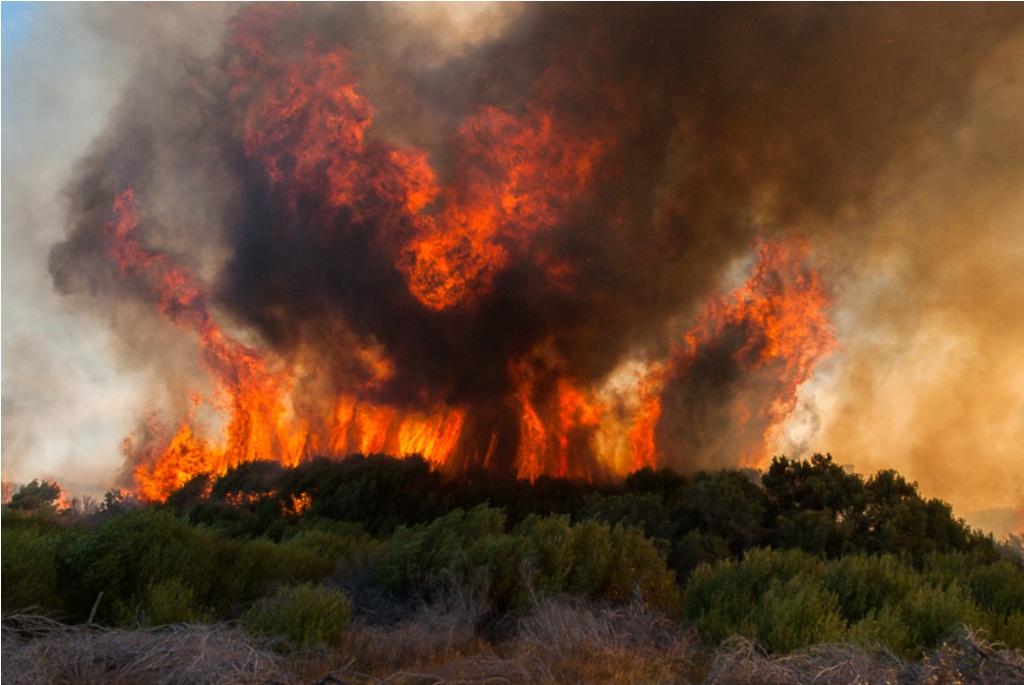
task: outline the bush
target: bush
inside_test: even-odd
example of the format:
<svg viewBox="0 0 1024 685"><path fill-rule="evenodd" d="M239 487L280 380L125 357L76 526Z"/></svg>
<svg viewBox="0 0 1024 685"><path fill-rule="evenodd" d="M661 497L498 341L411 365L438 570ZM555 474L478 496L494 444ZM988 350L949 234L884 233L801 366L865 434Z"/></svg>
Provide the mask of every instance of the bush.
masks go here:
<svg viewBox="0 0 1024 685"><path fill-rule="evenodd" d="M527 582L535 589L539 596L548 596L564 591L574 566L574 537L567 515L556 515L545 517L530 515L515 529L515 536L523 541L527 550L527 570L530 575Z"/></svg>
<svg viewBox="0 0 1024 685"><path fill-rule="evenodd" d="M681 593L677 584L675 572L668 569L665 557L650 539L646 538L640 530L618 524L610 533L610 543L612 554L609 584L598 593L613 601L624 602L637 594L650 606L672 617L682 616L682 604Z"/></svg>
<svg viewBox="0 0 1024 685"><path fill-rule="evenodd" d="M1024 612L1024 569L1005 561L1000 561L992 564L975 566L970 569L967 582L974 600L980 608L1005 612Z"/></svg>
<svg viewBox="0 0 1024 685"><path fill-rule="evenodd" d="M680 613L681 601L674 573L667 568L664 555L640 530L620 525L613 527L590 520L573 526L566 515L529 516L511 533L503 532L505 517L501 511L483 505L466 514L458 510L425 525L399 528L386 544L386 549L378 568L378 581L386 588L401 596L417 594L429 600L445 592L446 586L470 586L487 597L497 611L529 609L545 597L567 592L584 593L618 602L628 601L638 592L650 606L671 614Z"/></svg>
<svg viewBox="0 0 1024 685"><path fill-rule="evenodd" d="M696 621L701 631L717 643L737 633L753 639L756 629L752 621L756 605L775 581L786 582L800 574L813 578L820 566L818 560L799 550L777 551L769 549L756 549L749 552L742 561L727 560L714 565L702 565L692 574L686 588L686 616Z"/></svg>
<svg viewBox="0 0 1024 685"><path fill-rule="evenodd" d="M140 622L155 623L194 621L205 617L231 615L239 604L260 596L276 584L320 581L336 568L339 556L355 544L326 532L307 531L280 545L265 538L245 541L229 540L209 529L193 527L167 510L141 510L113 516L62 546L58 561L58 586L64 588L68 612L84 621L100 591L104 593L97 615L99 621L124 625Z"/></svg>
<svg viewBox="0 0 1024 685"><path fill-rule="evenodd" d="M208 613L199 606L196 599L195 591L179 578L174 577L151 583L146 592L146 623L151 626L202 621L208 619Z"/></svg>
<svg viewBox="0 0 1024 685"><path fill-rule="evenodd" d="M697 528L693 528L680 538L674 542L670 553L671 567L677 571L682 577L687 577L699 566L703 563L711 564L727 559L731 556L728 540L712 534L703 532Z"/></svg>
<svg viewBox="0 0 1024 685"><path fill-rule="evenodd" d="M860 620L850 626L848 634L849 640L867 648L883 645L895 654L904 658L913 658L917 653L915 638L905 620L900 607L895 604L888 604L878 609L872 609Z"/></svg>
<svg viewBox="0 0 1024 685"><path fill-rule="evenodd" d="M275 585L286 583L316 582L324 579L333 571L337 563L336 559L322 556L316 547L306 547L294 542L276 544L265 537L234 544L236 556L225 563L225 568L229 569L233 579L232 596L243 601L262 595Z"/></svg>
<svg viewBox="0 0 1024 685"><path fill-rule="evenodd" d="M71 531L66 532L55 522L5 512L3 522L2 567L2 599L4 612L34 607L39 611L56 614L62 613L66 607L58 589L58 559L60 550Z"/></svg>
<svg viewBox="0 0 1024 685"><path fill-rule="evenodd" d="M787 651L819 642L849 640L865 645L883 644L903 658L918 658L924 650L935 648L962 624L981 630L1012 647L1024 642L1024 611L1020 610L1021 570L1004 562L976 565L967 554L932 555L929 569L918 572L909 562L887 554L880 557L853 555L827 562L796 550L781 552L766 549L750 551L742 562L728 560L713 566L703 565L694 572L686 588L686 614L711 641L719 642L735 634L758 641L769 651Z"/></svg>
<svg viewBox="0 0 1024 685"><path fill-rule="evenodd" d="M317 560L319 574L309 580L319 580L330 575L335 577L348 575L354 572L364 572L375 567L383 554L384 544L354 526L339 525L337 526L300 530L280 543L282 550L300 550L307 554L312 553Z"/></svg>
<svg viewBox="0 0 1024 685"><path fill-rule="evenodd" d="M568 581L568 587L574 593L597 595L607 587L611 580L613 557L614 552L608 526L592 520L586 520L573 527L573 548L572 553L575 563Z"/></svg>
<svg viewBox="0 0 1024 685"><path fill-rule="evenodd" d="M826 588L837 595L842 616L852 624L873 614L877 617L884 607L897 604L922 581L913 568L891 555L876 556L850 555L830 562L825 566L824 579Z"/></svg>
<svg viewBox="0 0 1024 685"><path fill-rule="evenodd" d="M191 527L168 512L143 510L111 517L64 548L60 562L59 579L62 586L67 588L69 611L82 619L86 618L99 592L105 593L97 615L102 620L130 623L146 605L151 585L176 578L193 591L195 600L203 604L220 604L223 598L221 579L231 579L231 573L225 573L224 559L218 558L222 543L209 533Z"/></svg>
<svg viewBox="0 0 1024 685"><path fill-rule="evenodd" d="M725 561L714 566L703 565L694 572L686 588L686 616L697 622L698 628L716 643L735 634L759 641L770 650L789 650L810 645L825 639L839 640L844 638L845 624L839 612L839 599L823 583L823 562L799 550L777 551L768 548L749 551L743 561Z"/></svg>
<svg viewBox="0 0 1024 685"><path fill-rule="evenodd" d="M299 585L279 588L272 596L260 600L242 616L242 625L249 633L284 638L296 646L309 647L323 644L338 645L343 630L350 620L351 608L348 597L340 590L304 583Z"/></svg>
<svg viewBox="0 0 1024 685"><path fill-rule="evenodd" d="M385 552L378 567L378 580L384 587L397 594L404 596L416 592L429 596L438 584L458 576L466 580L472 574L468 563L471 557L477 569L488 572L490 578L484 579L488 584L497 570L494 539L503 535L504 516L500 510L481 505L468 513L456 510L429 523L412 527L400 526L387 542Z"/></svg>
<svg viewBox="0 0 1024 685"><path fill-rule="evenodd" d="M992 639L1012 649L1024 650L1024 612L1016 611L1006 614L991 611L986 613L986 621L983 625L989 630Z"/></svg>
<svg viewBox="0 0 1024 685"><path fill-rule="evenodd" d="M986 618L965 590L957 582L944 589L929 585L920 585L906 597L903 607L904 615L916 645L923 647L937 646L942 639L950 634L962 623L975 628L984 627L987 622Z"/></svg>
<svg viewBox="0 0 1024 685"><path fill-rule="evenodd" d="M755 605L752 618L754 629L753 638L759 641L767 650L775 652L787 652L819 643L840 642L846 638L846 622L840 617L838 600L835 595L827 590L818 577L801 573L785 581L774 580L768 589Z"/></svg>

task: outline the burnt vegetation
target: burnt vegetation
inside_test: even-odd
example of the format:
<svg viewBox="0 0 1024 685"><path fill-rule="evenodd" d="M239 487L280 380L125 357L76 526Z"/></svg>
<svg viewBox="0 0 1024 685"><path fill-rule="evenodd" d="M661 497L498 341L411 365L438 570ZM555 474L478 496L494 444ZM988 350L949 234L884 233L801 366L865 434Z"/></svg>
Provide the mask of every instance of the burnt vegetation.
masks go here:
<svg viewBox="0 0 1024 685"><path fill-rule="evenodd" d="M59 507L59 485L33 482L14 495L3 513L4 660L4 682L60 681L60 669L43 674L29 653L89 636L88 645L113 652L110 668L132 682L151 682L128 670L127 644L146 651L154 672L178 682L221 682L235 677L302 683L330 671L358 683L363 672L393 682L431 682L496 677L512 682L699 682L799 682L838 666L902 682L923 682L943 672L970 682L1011 682L1021 674L1024 639L1024 568L1019 537L999 543L956 518L949 504L921 496L916 485L890 470L865 478L822 454L805 461L776 458L765 472L726 470L684 476L670 470L641 469L621 483L598 485L547 477L531 482L479 472L451 480L420 458L355 455L343 460L313 459L290 469L269 461L243 464L218 477L201 474L158 504L142 504L123 493L109 492L102 502ZM164 650L193 652L196 664L230 660L231 673L179 674ZM78 673L101 657L80 647L67 653Z"/></svg>

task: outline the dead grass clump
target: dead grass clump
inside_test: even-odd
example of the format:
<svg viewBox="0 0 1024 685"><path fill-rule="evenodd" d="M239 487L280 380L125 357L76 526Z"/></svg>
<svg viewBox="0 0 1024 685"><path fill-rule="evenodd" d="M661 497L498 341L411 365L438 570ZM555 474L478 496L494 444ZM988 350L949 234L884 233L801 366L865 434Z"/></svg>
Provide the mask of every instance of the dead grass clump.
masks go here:
<svg viewBox="0 0 1024 685"><path fill-rule="evenodd" d="M520 643L545 647L559 651L581 646L594 650L645 652L660 656L675 650L688 650L693 648L695 635L687 631L682 631L677 625L638 600L626 605L611 605L564 596L545 599L536 609L518 621L518 639Z"/></svg>
<svg viewBox="0 0 1024 685"><path fill-rule="evenodd" d="M980 685L1007 685L1024 683L1024 651L1005 649L1002 645L988 641L967 626L961 626L954 636L938 649L932 652L916 666L919 673L917 682L937 685L949 683L976 683Z"/></svg>
<svg viewBox="0 0 1024 685"><path fill-rule="evenodd" d="M706 685L783 685L810 683L825 685L876 684L895 685L1012 685L1024 682L1024 655L1018 650L1010 650L984 640L965 625L939 648L930 652L922 661L910 662L900 660L887 650L879 648L870 653L858 645L846 644L824 644L782 655L769 656L756 644L743 638L733 638L725 642L717 651L705 680Z"/></svg>
<svg viewBox="0 0 1024 685"><path fill-rule="evenodd" d="M256 648L240 631L221 626L177 625L158 629L133 631L105 629L94 626L69 626L42 617L23 614L9 614L2 618L2 655L3 667L0 681L5 685L52 683L132 685L207 685L235 683L297 683L279 657Z"/></svg>
<svg viewBox="0 0 1024 685"><path fill-rule="evenodd" d="M467 594L458 594L455 601L442 606L425 606L406 620L386 627L355 622L349 628L339 652L350 659L332 675L346 682L383 682L393 685L423 685L439 683L500 683L508 685L544 685L569 682L602 683L658 683L683 682L693 660L702 652L697 635L681 629L641 603L618 607L568 598L550 598L505 628L506 639L492 641L480 635L480 626L486 615L486 603Z"/></svg>
<svg viewBox="0 0 1024 685"><path fill-rule="evenodd" d="M904 682L898 678L903 670L903 664L886 653L871 655L855 644L824 644L783 655L767 655L759 645L745 638L733 637L723 643L716 652L705 681L709 685L790 685L795 683L848 684L861 683L893 683Z"/></svg>
<svg viewBox="0 0 1024 685"><path fill-rule="evenodd" d="M529 666L536 683L577 682L629 683L640 682L679 682L694 671L702 650L697 634L680 628L660 614L651 610L639 600L622 607L562 597L546 599L531 613L518 622L518 635L512 647L522 662Z"/></svg>
<svg viewBox="0 0 1024 685"><path fill-rule="evenodd" d="M468 592L458 592L450 596L446 602L421 606L409 616L391 625L382 625L356 618L343 634L340 651L352 656L351 666L358 671L369 672L428 669L487 651L487 642L478 635L477 627L488 610L488 604L482 596Z"/></svg>

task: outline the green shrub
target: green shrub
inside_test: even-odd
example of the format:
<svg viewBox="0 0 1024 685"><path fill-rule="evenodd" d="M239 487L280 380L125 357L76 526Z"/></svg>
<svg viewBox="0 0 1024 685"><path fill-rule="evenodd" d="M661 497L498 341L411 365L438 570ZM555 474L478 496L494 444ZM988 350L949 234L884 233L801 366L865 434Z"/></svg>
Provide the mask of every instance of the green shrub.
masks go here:
<svg viewBox="0 0 1024 685"><path fill-rule="evenodd" d="M902 606L904 616L916 644L921 647L930 648L936 646L960 624L965 624L973 628L984 628L986 623L985 617L969 595L958 583L954 582L947 589L925 584L918 587L907 595Z"/></svg>
<svg viewBox="0 0 1024 685"><path fill-rule="evenodd" d="M251 601L276 584L320 581L336 568L337 556L354 544L326 533L307 531L281 545L264 538L246 541L230 540L204 527L193 527L167 510L141 510L113 516L63 547L58 564L58 585L67 588L68 606L73 615L84 621L100 591L104 593L97 615L98 620L126 624L140 621L145 613L147 623L190 621L213 615L230 615L240 602Z"/></svg>
<svg viewBox="0 0 1024 685"><path fill-rule="evenodd" d="M670 555L671 565L683 577L687 577L699 566L703 563L712 564L730 557L730 550L728 541L722 537L706 533L697 528L693 528L680 538L674 542Z"/></svg>
<svg viewBox="0 0 1024 685"><path fill-rule="evenodd" d="M758 631L753 619L759 603L774 583L785 583L800 575L821 583L822 562L799 550L776 551L769 549L753 549L741 561L727 560L714 565L702 565L694 571L686 587L685 604L686 616L696 621L700 630L712 640L718 642L736 633L754 639Z"/></svg>
<svg viewBox="0 0 1024 685"><path fill-rule="evenodd" d="M62 551L59 573L61 585L68 588L68 609L82 619L86 618L99 592L104 593L97 616L100 620L130 621L145 607L150 584L176 578L192 589L199 605L216 604L221 594L218 582L225 570L218 552L222 543L210 533L191 527L168 512L143 510L111 517L86 534L77 538Z"/></svg>
<svg viewBox="0 0 1024 685"><path fill-rule="evenodd" d="M613 551L609 526L592 520L586 520L573 527L573 546L572 555L575 562L568 580L568 590L575 593L596 595L602 591L610 584L612 571Z"/></svg>
<svg viewBox="0 0 1024 685"><path fill-rule="evenodd" d="M303 546L300 540L297 544L294 539L282 544L276 544L265 537L239 543L235 548L237 556L227 562L226 566L237 580L233 595L239 599L247 600L264 594L270 587L283 583L313 582L322 580L332 572L337 564L336 559L321 555L316 546Z"/></svg>
<svg viewBox="0 0 1024 685"><path fill-rule="evenodd" d="M333 564L346 557L357 547L361 538L340 535L326 530L306 530L298 532L279 543L282 548L292 548L310 552L329 563Z"/></svg>
<svg viewBox="0 0 1024 685"><path fill-rule="evenodd" d="M627 601L637 592L648 605L673 617L682 616L682 602L680 589L676 583L676 573L668 569L665 557L650 539L644 536L640 530L619 524L611 530L609 542L612 552L609 583L599 594L614 601Z"/></svg>
<svg viewBox="0 0 1024 685"><path fill-rule="evenodd" d="M713 565L702 565L692 574L686 589L686 616L697 622L699 629L715 643L735 634L759 641L769 650L789 650L810 645L823 640L842 640L846 634L846 622L841 615L839 599L824 583L824 562L800 550L754 549L740 562L729 560Z"/></svg>
<svg viewBox="0 0 1024 685"><path fill-rule="evenodd" d="M323 644L334 645L339 641L343 630L350 620L351 608L347 596L340 590L305 583L298 585L279 588L274 594L258 601L242 616L242 625L249 633L284 638L296 646L307 647Z"/></svg>
<svg viewBox="0 0 1024 685"><path fill-rule="evenodd" d="M465 579L473 575L469 561L473 560L477 569L497 570L496 560L493 556L493 538L503 535L504 514L499 510L482 505L467 513L456 510L429 523L411 527L399 526L388 541L377 569L378 580L387 589L402 596L417 592L429 595L438 585L457 577ZM489 585L491 577L482 580Z"/></svg>
<svg viewBox="0 0 1024 685"><path fill-rule="evenodd" d="M703 634L711 641L717 643L735 634L751 634L753 628L748 622L753 610L755 589L745 582L747 567L743 567L739 561L728 559L713 565L703 563L695 569L688 581L685 594L685 615L695 622Z"/></svg>
<svg viewBox="0 0 1024 685"><path fill-rule="evenodd" d="M146 595L146 622L151 626L157 626L178 623L187 623L206 620L209 614L198 605L194 590L179 578L174 577L155 582L148 587Z"/></svg>
<svg viewBox="0 0 1024 685"><path fill-rule="evenodd" d="M990 632L993 639L1004 644L1010 648L1024 650L1024 611L1015 611L1007 614L997 614L991 612L986 625Z"/></svg>
<svg viewBox="0 0 1024 685"><path fill-rule="evenodd" d="M511 533L503 532L505 518L502 511L481 505L467 514L457 510L428 524L398 528L387 543L377 571L378 582L401 597L416 593L429 600L452 585L470 586L488 597L496 611L521 610L534 606L541 598L564 592L578 592L615 601L627 601L637 592L653 607L672 615L681 612L680 592L662 554L651 540L637 529L588 521L572 526L567 515L529 516Z"/></svg>
<svg viewBox="0 0 1024 685"><path fill-rule="evenodd" d="M956 552L950 553L930 553L923 558L919 568L922 582L942 588L947 587L956 582L961 582L968 578L976 564L967 554Z"/></svg>
<svg viewBox="0 0 1024 685"><path fill-rule="evenodd" d="M44 521L35 524L31 521L14 521L16 515L5 514L4 519L2 549L2 599L4 611L34 608L39 611L58 614L64 611L65 605L58 589L58 557L65 537L60 529Z"/></svg>
<svg viewBox="0 0 1024 685"><path fill-rule="evenodd" d="M474 591L486 596L496 610L501 611L532 606L536 598L534 588L529 584L526 571L529 567L527 543L521 538L506 534L494 534L485 536L475 541L466 551L467 568L461 571L461 577L452 579L466 584Z"/></svg>
<svg viewBox="0 0 1024 685"><path fill-rule="evenodd" d="M62 493L61 487L55 481L45 480L40 482L34 478L30 483L24 485L12 495L7 506L11 509L35 513L54 513Z"/></svg>
<svg viewBox="0 0 1024 685"><path fill-rule="evenodd" d="M1022 643L1023 613L1016 608L1021 591L1019 570L1007 563L972 565L972 556L963 553L931 555L932 567L919 572L908 562L887 554L880 557L853 555L826 562L799 551L780 552L767 549L750 551L742 562L727 561L714 565L701 565L692 575L686 589L686 614L710 640L717 642L736 634L757 640L770 651L786 651L824 641L851 640L864 645L883 644L903 658L919 658L923 650L933 649L961 624L983 631L1011 646Z"/></svg>
<svg viewBox="0 0 1024 685"><path fill-rule="evenodd" d="M878 609L872 609L860 620L850 626L847 639L868 648L883 645L900 657L908 659L915 658L919 652L916 648L915 639L897 604L888 604Z"/></svg>
<svg viewBox="0 0 1024 685"><path fill-rule="evenodd" d="M574 567L574 537L567 515L556 515L544 517L530 514L516 529L514 535L526 543L527 555L526 571L530 574L528 581L540 597L559 593L566 589L568 579Z"/></svg>
<svg viewBox="0 0 1024 685"><path fill-rule="evenodd" d="M921 582L921 578L912 567L892 555L870 556L857 554L846 556L827 563L824 570L824 586L837 596L842 616L852 624L865 618L873 613L877 616L887 606L896 605Z"/></svg>
<svg viewBox="0 0 1024 685"><path fill-rule="evenodd" d="M838 598L824 587L819 577L805 574L799 574L785 581L774 580L755 606L752 619L754 631L751 637L763 645L768 651L786 652L824 642L838 642L846 639L846 622L840 617Z"/></svg>
<svg viewBox="0 0 1024 685"><path fill-rule="evenodd" d="M977 565L970 569L967 583L974 600L980 608L997 611L1004 614L1024 612L1024 569L1005 561L999 561L991 564Z"/></svg>

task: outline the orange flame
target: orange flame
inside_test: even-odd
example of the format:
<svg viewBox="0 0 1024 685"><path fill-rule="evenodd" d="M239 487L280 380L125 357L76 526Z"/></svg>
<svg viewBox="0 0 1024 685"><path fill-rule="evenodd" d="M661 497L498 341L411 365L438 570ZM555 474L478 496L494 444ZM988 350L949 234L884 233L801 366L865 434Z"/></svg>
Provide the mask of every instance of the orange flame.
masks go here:
<svg viewBox="0 0 1024 685"><path fill-rule="evenodd" d="M808 379L817 361L836 347L834 332L825 314L831 303L818 273L804 266L810 249L805 241L763 242L749 282L728 295L710 300L668 362L648 361L629 387L633 410L612 412L594 385L573 380L563 361L547 345L510 361L511 399L519 407L520 432L516 466L519 477L534 479L543 474L588 479L660 464L664 458L657 439L664 388L688 375L700 349L732 330L743 330L743 340L733 353L737 363L752 372L765 368L774 381L768 395L737 395L732 406L734 426L750 435L743 458L753 466L767 456L773 434L794 409L798 386ZM140 221L134 191L128 188L114 202L115 219L108 228L111 253L123 274L144 280L167 321L196 332L202 361L216 388L212 399L195 396L192 411L171 435L152 419L141 445L128 438L124 448L136 464L135 477L142 499L160 500L199 473L221 473L242 462L269 458L290 466L312 454L366 453L421 454L436 467L444 467L459 445L467 410L438 405L427 411L409 411L359 400L355 394L336 397L331 411L296 411L292 397L297 375L288 365L229 337L204 309L205 291L190 272L164 255L143 248L138 235ZM393 373L391 364L382 351L369 347L352 351L369 369L370 384ZM228 416L220 439L207 437L194 412L203 402ZM622 424L630 452L625 461L600 451L601 438Z"/></svg>
<svg viewBox="0 0 1024 685"><path fill-rule="evenodd" d="M190 272L162 254L144 249L138 237L139 218L134 190L126 189L114 202L115 220L109 225L110 252L123 274L143 278L157 301L158 308L168 321L197 332L201 361L215 383L214 397L207 403L229 416L219 443L204 437L192 411L171 436L152 419L143 445L126 439L125 450L137 465L134 474L141 498L159 501L199 473L221 474L235 464L268 458L293 466L305 456L322 451L338 454L350 451L407 453L418 452L434 463L442 464L455 445L465 413L442 407L432 416L405 415L392 408L367 405L345 395L338 399L335 412L328 418L297 416L290 398L296 374L286 368L274 371L268 356L231 338L217 325L204 306L205 292ZM360 349L354 354L371 368L371 378L389 374L389 362L371 349Z"/></svg>
<svg viewBox="0 0 1024 685"><path fill-rule="evenodd" d="M639 393L640 407L636 414L635 421L629 432L629 439L632 452L632 465L634 471L647 467L654 467L661 460L655 444L654 433L662 412L660 394L664 381L661 364L655 364L647 376L640 380Z"/></svg>
<svg viewBox="0 0 1024 685"><path fill-rule="evenodd" d="M460 189L444 192L445 208L435 217L423 217L423 233L412 240L399 264L415 296L431 309L442 309L468 302L488 289L494 276L507 264L511 253L525 251L530 235L557 224L564 216L565 209L591 183L597 164L611 146L608 141L594 134L584 134L546 108L550 94L538 87L519 118L492 107L484 108L460 130L457 142L463 150L464 164L477 170ZM553 68L541 83L546 84L552 79ZM566 264L555 264L555 271L566 269Z"/></svg>
<svg viewBox="0 0 1024 685"><path fill-rule="evenodd" d="M308 41L297 51L271 49L276 15L289 9L258 7L242 14L236 25L234 61L228 65L232 102L242 113L244 150L269 189L283 231L308 231L316 240L331 240L338 232L372 224L375 244L426 314L470 309L514 260L528 259L544 268L551 285L563 291L574 288L574 265L544 253L539 236L565 222L596 190L618 143L609 136L611 118L624 116L623 98L573 70L570 58L556 58L533 87L521 113L483 106L456 133L453 177L442 186L423 151L401 149L371 136L374 109L360 92L347 50ZM413 408L372 401L374 391L396 376L395 364L380 344L352 336L348 360L359 371L342 392L321 393L301 349L282 359L240 342L223 330L206 308L207 289L187 268L142 243L135 191L128 188L114 200L114 218L107 228L110 254L124 276L138 282L167 321L196 335L201 363L215 387L211 397L200 397L172 432L153 419L142 435L125 441L142 498L161 499L199 473L219 474L240 463L269 458L290 466L313 454L420 453L436 467L447 466L458 452L492 455L497 433L488 445L462 445L471 407L454 407L426 398ZM666 462L665 446L658 443L659 426L669 417L664 392L692 372L699 350L734 331L744 339L733 355L738 366L773 380L733 399L733 423L745 437L743 459L755 464L766 455L774 432L794 410L797 389L837 343L826 315L831 301L818 273L807 267L808 243L795 239L761 243L756 266L747 284L707 304L670 359L631 360L641 369L609 395L605 379L585 378L546 344L514 354L506 363L510 389L502 401L518 413L519 431L514 470L530 480L543 474L594 479ZM580 127L563 103L583 93L603 108ZM206 405L225 420L219 436L196 418L199 405Z"/></svg>
<svg viewBox="0 0 1024 685"><path fill-rule="evenodd" d="M694 363L698 351L730 331L742 331L744 343L733 354L738 366L748 374L762 373L761 377L769 379L767 388L753 389L737 394L732 407L733 425L737 432L749 434L741 461L744 466L759 467L770 457L772 438L796 407L798 387L809 379L818 361L838 348L835 331L827 316L832 300L819 272L806 267L811 248L805 239L792 239L761 242L753 273L746 283L727 296L711 300L697 318L696 324L684 337L685 345L676 352L669 375L684 376Z"/></svg>
<svg viewBox="0 0 1024 685"><path fill-rule="evenodd" d="M317 215L303 217L304 225L324 234L334 230L342 213L352 223L391 212L392 220L381 222L391 234L379 236L383 245L391 250L413 296L429 309L438 310L474 303L513 256L527 251L531 235L556 225L595 178L599 164L613 145L600 122L585 130L559 113L555 100L588 86L553 66L538 80L521 115L486 106L460 128L453 143L458 152L460 175L451 186L441 187L423 152L398 148L366 137L375 113L366 99L356 91L356 79L348 69L350 55L343 47L322 48L314 41L307 42L303 54L292 59L268 51L264 46L266 26L255 20L239 28L235 41L240 53L233 72L235 97L246 109L246 152L260 161L285 210L293 212L304 197L316 197ZM564 280L571 266L556 261L550 265L555 281ZM609 109L618 106L611 94L605 98Z"/></svg>

